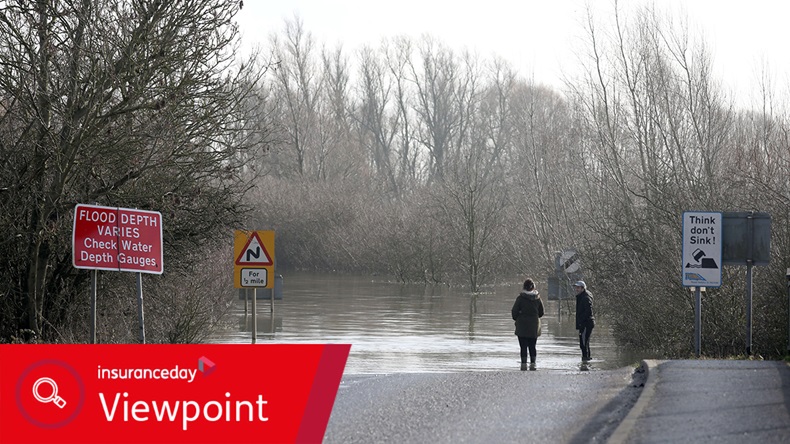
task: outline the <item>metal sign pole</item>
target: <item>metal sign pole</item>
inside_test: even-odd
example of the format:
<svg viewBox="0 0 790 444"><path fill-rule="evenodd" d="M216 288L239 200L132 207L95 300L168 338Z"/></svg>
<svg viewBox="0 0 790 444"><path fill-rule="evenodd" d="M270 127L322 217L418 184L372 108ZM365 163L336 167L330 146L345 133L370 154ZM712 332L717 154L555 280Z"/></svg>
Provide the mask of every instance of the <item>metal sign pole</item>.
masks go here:
<svg viewBox="0 0 790 444"><path fill-rule="evenodd" d="M90 333L90 344L96 344L96 336L97 314L96 310L97 300L97 275L98 271L94 269L91 274L90 299L91 320Z"/></svg>
<svg viewBox="0 0 790 444"><path fill-rule="evenodd" d="M752 262L750 259L747 263L747 277L746 275L747 282L746 303L747 307L746 314L746 353L747 357L752 355L752 281Z"/></svg>
<svg viewBox="0 0 790 444"><path fill-rule="evenodd" d="M787 348L789 355L790 353L790 268L788 268L786 273L786 277L788 282L788 341Z"/></svg>
<svg viewBox="0 0 790 444"><path fill-rule="evenodd" d="M140 329L139 334L140 343L145 345L145 338L144 315L143 301L142 282L142 278L141 280L142 273L138 272L136 277L137 285L138 312L139 316L139 325Z"/></svg>
<svg viewBox="0 0 790 444"><path fill-rule="evenodd" d="M255 287L253 292L252 305L252 329L251 327L252 334L251 343L256 345L257 329L257 321L256 317L257 311L256 303L257 299L257 287Z"/></svg>
<svg viewBox="0 0 790 444"><path fill-rule="evenodd" d="M699 358L701 354L701 287L695 287L695 349L696 357Z"/></svg>
<svg viewBox="0 0 790 444"><path fill-rule="evenodd" d="M753 282L752 269L754 262L754 212L750 211L746 219L747 225L747 233L749 241L747 245L747 310L746 317L747 315L746 350L747 357L752 355L752 292Z"/></svg>

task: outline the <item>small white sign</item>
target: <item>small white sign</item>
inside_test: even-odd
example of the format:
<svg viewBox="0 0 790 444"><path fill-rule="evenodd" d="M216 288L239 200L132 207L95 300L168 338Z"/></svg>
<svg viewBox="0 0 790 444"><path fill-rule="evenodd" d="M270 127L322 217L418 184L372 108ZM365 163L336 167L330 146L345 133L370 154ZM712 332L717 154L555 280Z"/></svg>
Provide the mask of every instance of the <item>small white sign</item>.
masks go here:
<svg viewBox="0 0 790 444"><path fill-rule="evenodd" d="M572 273L577 272L580 268L580 264L578 254L575 249L565 249L561 254L559 259L559 263L562 270L566 273Z"/></svg>
<svg viewBox="0 0 790 444"><path fill-rule="evenodd" d="M721 287L722 245L722 212L684 212L682 217L683 235L682 270L683 286L690 287Z"/></svg>
<svg viewBox="0 0 790 444"><path fill-rule="evenodd" d="M265 268L242 268L240 276L241 286L244 287L266 287L268 283L268 270Z"/></svg>

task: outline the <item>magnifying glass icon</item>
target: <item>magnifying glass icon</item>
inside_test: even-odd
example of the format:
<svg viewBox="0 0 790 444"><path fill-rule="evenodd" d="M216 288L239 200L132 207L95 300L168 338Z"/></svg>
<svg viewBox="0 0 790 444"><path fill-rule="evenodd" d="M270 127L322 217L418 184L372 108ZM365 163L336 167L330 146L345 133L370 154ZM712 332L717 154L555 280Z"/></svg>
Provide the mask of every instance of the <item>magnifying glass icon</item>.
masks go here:
<svg viewBox="0 0 790 444"><path fill-rule="evenodd" d="M57 395L58 390L58 386L54 380L48 377L40 377L34 384L32 390L34 396L38 401L43 403L52 402L60 408L64 408L66 401L61 397ZM39 387L44 384L49 384L52 389L52 393L48 396L42 396L39 392Z"/></svg>

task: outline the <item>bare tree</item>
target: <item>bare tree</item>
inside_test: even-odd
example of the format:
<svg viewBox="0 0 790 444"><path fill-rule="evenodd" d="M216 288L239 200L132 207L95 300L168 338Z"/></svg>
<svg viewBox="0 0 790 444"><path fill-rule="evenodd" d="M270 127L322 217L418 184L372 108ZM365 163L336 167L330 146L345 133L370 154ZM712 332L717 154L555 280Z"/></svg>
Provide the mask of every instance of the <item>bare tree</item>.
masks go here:
<svg viewBox="0 0 790 444"><path fill-rule="evenodd" d="M616 336L669 354L684 353L692 343L686 339L693 309L680 281L675 258L680 256L680 214L687 208L721 209L726 198L722 153L727 149L732 123L732 114L711 75L710 60L703 42L693 42L685 26L678 26L657 14L655 8L642 8L631 17L625 17L616 6L610 34L602 35L591 17L588 22L589 54L586 82L579 85L575 95L581 123L590 136L585 142L589 149L585 164L585 197L590 203L583 217L588 263L598 283L605 285L609 293L600 302L602 307L613 311ZM643 293L645 286L663 288L662 295ZM649 331L661 331L662 340L654 340Z"/></svg>
<svg viewBox="0 0 790 444"><path fill-rule="evenodd" d="M449 235L451 248L445 251L465 270L471 292L477 292L482 284L490 282L502 260L502 251L498 243L503 237L504 213L508 204L508 194L504 176L504 160L510 141L512 130L509 117L510 109L507 99L513 86L513 75L500 63L493 63L490 83L479 92L477 88L484 78L475 68L475 63L467 63L463 85L465 99L461 103L459 115L458 148L454 155L446 160L442 178L436 185L434 205L442 209L442 223Z"/></svg>
<svg viewBox="0 0 790 444"><path fill-rule="evenodd" d="M398 165L395 150L396 137L400 114L393 111L393 83L387 69L370 47L365 47L360 53L360 70L358 91L361 98L359 107L357 111L361 141L367 148L373 166L377 175L382 176L388 184L392 193L397 196L399 192L399 183L396 169Z"/></svg>
<svg viewBox="0 0 790 444"><path fill-rule="evenodd" d="M422 179L422 172L419 165L419 154L415 139L416 126L414 122L410 84L407 71L411 57L412 45L410 40L404 37L396 39L391 45L385 45L384 49L387 66L394 82L393 98L395 105L394 117L395 121L397 145L395 149L397 156L397 170L401 190L410 185L414 185Z"/></svg>
<svg viewBox="0 0 790 444"><path fill-rule="evenodd" d="M556 93L546 88L520 82L513 87L511 96L513 143L508 172L508 181L514 184L512 199L513 211L509 214L511 235L510 239L514 244L514 257L518 258L522 268L537 269L547 273L553 273L554 254L561 249L574 246L578 224L576 211L586 205L578 199L578 190L582 188L580 177L583 166L582 156L578 152L578 135L574 135L572 124L572 115L567 102Z"/></svg>
<svg viewBox="0 0 790 444"><path fill-rule="evenodd" d="M15 215L14 220L3 219L8 256L2 256L4 281L14 283L10 294L15 302L3 316L3 337L23 328L52 339L61 314L74 300L87 274L75 271L70 264L70 234L74 204L84 202L161 210L166 221L165 234L169 263L176 267L181 249L199 247L203 239L216 235L219 228L241 216L240 197L249 184L238 180L238 151L246 149L246 138L235 133L244 123L242 104L249 89L257 80L249 65L242 69L233 64L237 29L233 19L239 8L238 2L211 0L177 2L112 0L64 2L42 0L5 2L0 9L0 95L1 157L10 163L2 167L0 202L3 212ZM24 304L24 316L17 310Z"/></svg>
<svg viewBox="0 0 790 444"><path fill-rule="evenodd" d="M319 151L317 130L319 115L318 107L321 99L323 87L323 79L320 73L315 46L316 42L311 34L305 30L302 19L297 16L286 21L284 35L272 34L273 55L277 62L277 68L273 72L276 85L276 101L279 106L282 125L285 132L285 145L294 157L284 159L283 166L292 167L295 173L301 176L318 177L318 166L315 162Z"/></svg>
<svg viewBox="0 0 790 444"><path fill-rule="evenodd" d="M421 144L428 152L429 181L442 180L446 159L452 156L457 142L457 137L461 137L462 102L467 94L463 88L459 64L451 50L429 37L427 37L421 42L418 61L411 60L409 66L416 90L415 110L418 117L418 137Z"/></svg>
<svg viewBox="0 0 790 444"><path fill-rule="evenodd" d="M367 166L364 160L364 153L355 135L349 84L350 70L348 60L343 53L342 46L332 51L323 51L322 56L324 95L319 106L318 131L319 136L318 163L319 177L325 181L329 177L347 178L366 173Z"/></svg>

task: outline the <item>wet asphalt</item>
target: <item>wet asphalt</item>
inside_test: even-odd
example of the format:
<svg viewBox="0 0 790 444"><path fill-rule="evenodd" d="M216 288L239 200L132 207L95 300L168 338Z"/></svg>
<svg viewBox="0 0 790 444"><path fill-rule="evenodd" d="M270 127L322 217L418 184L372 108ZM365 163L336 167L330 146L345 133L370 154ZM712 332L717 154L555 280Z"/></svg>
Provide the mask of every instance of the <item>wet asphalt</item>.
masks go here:
<svg viewBox="0 0 790 444"><path fill-rule="evenodd" d="M670 361L645 361L648 370L645 388L638 401L609 440L610 444L631 443L786 443L790 442L790 368L785 362L771 361L731 360L676 360Z"/></svg>
<svg viewBox="0 0 790 444"><path fill-rule="evenodd" d="M678 360L674 361L643 361L639 368L567 372L553 370L480 372L361 375L346 375L341 382L323 443L574 443L606 442L611 444L632 443L790 443L790 366L780 361Z"/></svg>
<svg viewBox="0 0 790 444"><path fill-rule="evenodd" d="M399 374L346 376L341 382L323 443L500 443L561 442L565 443L602 442L614 431L636 401L640 392L640 375L631 368L601 371L577 372L541 371L539 367L534 371L519 371L444 373Z"/></svg>

